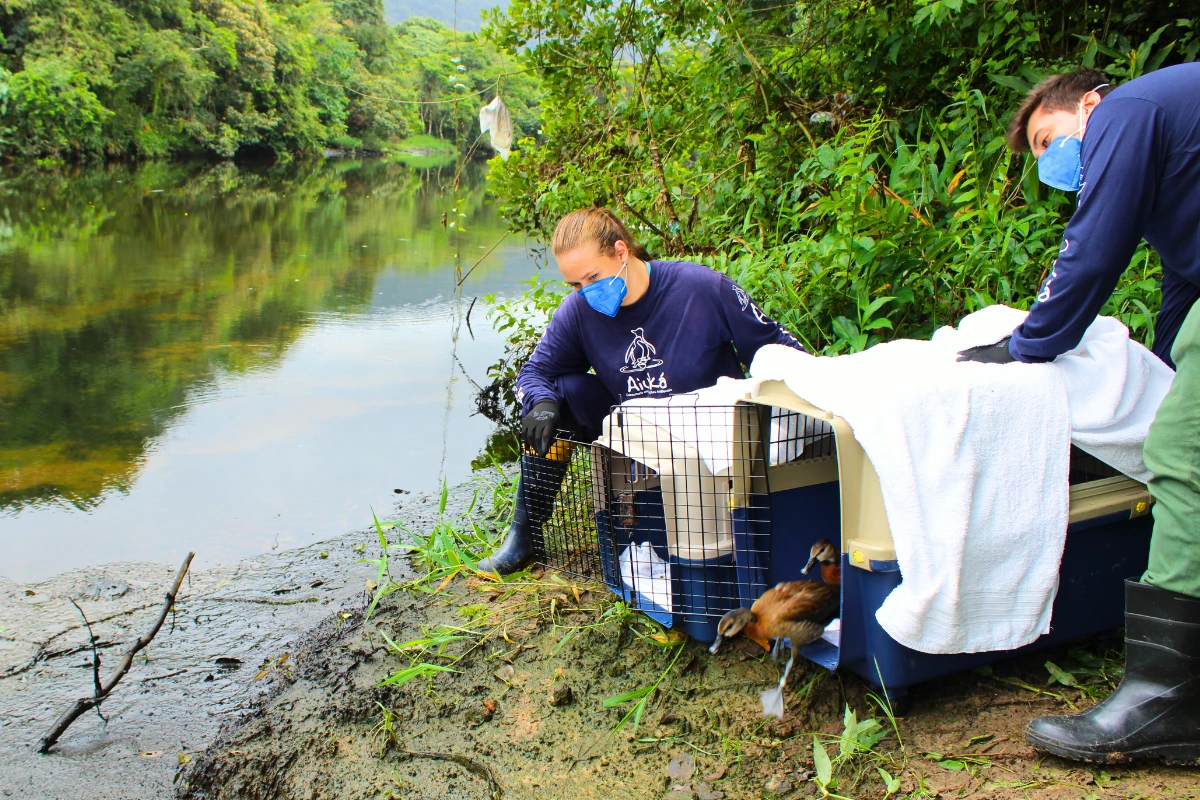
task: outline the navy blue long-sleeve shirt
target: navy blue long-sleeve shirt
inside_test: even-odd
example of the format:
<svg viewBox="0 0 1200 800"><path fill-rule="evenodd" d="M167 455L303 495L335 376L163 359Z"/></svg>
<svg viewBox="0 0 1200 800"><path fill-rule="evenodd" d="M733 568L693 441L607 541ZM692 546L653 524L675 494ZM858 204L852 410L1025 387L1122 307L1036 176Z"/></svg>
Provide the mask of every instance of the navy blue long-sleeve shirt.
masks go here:
<svg viewBox="0 0 1200 800"><path fill-rule="evenodd" d="M594 311L577 291L564 298L532 356L519 373L516 385L524 414L542 400L557 400L552 381L558 376L594 370L605 387L620 401L637 397L660 397L688 392L713 385L720 376L744 378L744 368L764 344L780 344L803 349L792 334L764 314L743 289L727 277L704 266L688 262L652 260L648 291L636 303L621 307L614 318Z"/></svg>
<svg viewBox="0 0 1200 800"><path fill-rule="evenodd" d="M1158 253L1163 264L1162 303L1156 322L1153 352L1171 366L1170 348L1187 313L1200 294L1200 62L1163 68L1116 88L1097 105L1088 120L1082 143L1082 182L1077 209L1066 227L1059 255L1025 322L1016 329L1009 345L1010 353L1020 361L1048 361L1076 347L1111 293L1143 237Z"/></svg>

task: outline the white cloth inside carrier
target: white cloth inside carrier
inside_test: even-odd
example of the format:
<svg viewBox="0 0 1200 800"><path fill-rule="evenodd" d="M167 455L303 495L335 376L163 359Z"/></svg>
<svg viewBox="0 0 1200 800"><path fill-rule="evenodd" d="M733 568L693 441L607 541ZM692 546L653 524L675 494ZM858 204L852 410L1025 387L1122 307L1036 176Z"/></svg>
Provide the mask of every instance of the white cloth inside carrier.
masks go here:
<svg viewBox="0 0 1200 800"><path fill-rule="evenodd" d="M640 596L637 600L637 606L644 608L647 604L669 613L673 611L670 565L656 554L649 542L628 545L619 555L621 578L626 589Z"/></svg>

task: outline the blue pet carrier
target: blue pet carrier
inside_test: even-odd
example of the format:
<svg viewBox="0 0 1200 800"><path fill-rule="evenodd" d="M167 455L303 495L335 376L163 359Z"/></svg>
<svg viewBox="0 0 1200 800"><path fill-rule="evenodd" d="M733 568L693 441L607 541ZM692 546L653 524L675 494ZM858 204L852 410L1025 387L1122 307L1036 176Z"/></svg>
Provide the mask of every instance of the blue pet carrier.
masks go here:
<svg viewBox="0 0 1200 800"><path fill-rule="evenodd" d="M768 381L735 405L700 406L694 396L680 396L665 404L626 405L614 410L596 443L576 446L553 517L535 536L535 553L541 564L602 581L628 603L663 623L702 641L713 641L718 620L733 607L747 606L777 582L821 578L801 573L815 541L824 538L841 545L842 561L840 632L807 645L802 654L824 667L849 669L895 698L905 695L910 686L936 677L1085 636L1111 631L1123 624L1124 578L1140 574L1146 567L1151 526L1147 488L1078 450L1072 450L1069 526L1050 632L1020 650L948 655L919 653L894 641L876 621L875 612L901 580L877 475L846 421L809 405L780 382Z"/></svg>

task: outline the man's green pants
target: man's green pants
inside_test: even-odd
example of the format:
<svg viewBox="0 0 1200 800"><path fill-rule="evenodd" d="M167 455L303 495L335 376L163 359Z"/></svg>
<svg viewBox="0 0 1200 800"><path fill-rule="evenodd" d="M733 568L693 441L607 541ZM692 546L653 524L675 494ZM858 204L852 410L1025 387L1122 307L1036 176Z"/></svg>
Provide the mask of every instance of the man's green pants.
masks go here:
<svg viewBox="0 0 1200 800"><path fill-rule="evenodd" d="M1187 316L1171 349L1171 356L1176 365L1176 376L1152 423L1144 447L1144 458L1147 468L1154 474L1148 489L1155 501L1153 508L1154 523L1148 568L1142 579L1145 584L1200 598L1200 302L1196 302Z"/></svg>

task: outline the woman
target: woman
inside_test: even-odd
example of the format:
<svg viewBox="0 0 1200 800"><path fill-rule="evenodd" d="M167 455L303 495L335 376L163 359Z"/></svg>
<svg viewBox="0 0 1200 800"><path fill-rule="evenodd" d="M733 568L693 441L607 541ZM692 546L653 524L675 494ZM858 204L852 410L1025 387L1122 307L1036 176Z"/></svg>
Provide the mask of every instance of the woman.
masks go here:
<svg viewBox="0 0 1200 800"><path fill-rule="evenodd" d="M565 474L570 451L551 447L560 431L576 441L591 442L599 435L601 424L614 405L632 398L664 397L712 386L722 376L741 378L760 346L779 343L802 350L796 338L766 315L735 282L709 268L689 262L652 260L616 216L606 209L592 208L568 213L557 226L551 248L566 283L576 290L565 298L517 380L517 396L523 411L522 437L529 454L523 457L513 524L503 546L480 564L479 570L507 575L525 566L533 557L533 537L552 512L552 500ZM531 480L539 491L524 491Z"/></svg>

